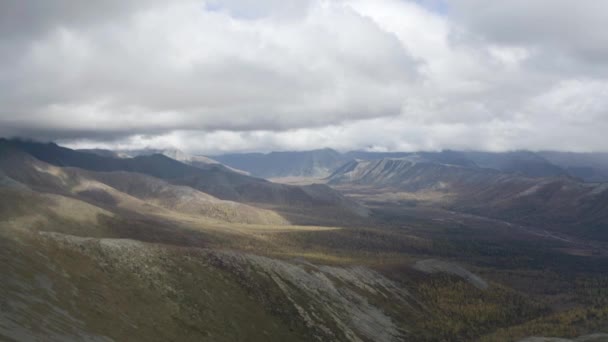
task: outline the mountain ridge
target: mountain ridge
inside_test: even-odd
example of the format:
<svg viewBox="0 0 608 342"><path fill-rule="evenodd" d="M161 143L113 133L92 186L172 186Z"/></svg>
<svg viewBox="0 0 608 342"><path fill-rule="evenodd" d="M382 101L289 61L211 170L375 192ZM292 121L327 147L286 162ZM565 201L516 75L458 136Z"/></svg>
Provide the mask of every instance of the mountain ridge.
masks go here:
<svg viewBox="0 0 608 342"><path fill-rule="evenodd" d="M399 192L411 194L411 197L418 197L422 194L436 198L436 205L489 217L493 217L524 224L530 224L551 230L575 232L589 238L599 238L608 240L608 183L600 184L586 183L566 175L538 178L503 172L488 168L472 167L417 160L411 157L389 158L370 161L353 161L336 170L327 180L328 184L347 191L353 187L360 187L379 195Z"/></svg>
<svg viewBox="0 0 608 342"><path fill-rule="evenodd" d="M125 159L106 157L84 152L80 152L59 146L53 143L44 144L35 142L27 142L15 140L0 140L0 146L6 146L23 151L44 162L61 167L74 167L97 172L111 172L122 171L139 173L158 178L175 185L188 186L221 199L257 205L264 204L279 207L310 208L318 207L331 208L343 214L358 216L366 216L368 212L364 208L353 201L345 198L337 192L324 185L295 186L280 184L234 172L220 165L208 165L204 167L197 167L185 164L160 154L148 155Z"/></svg>
<svg viewBox="0 0 608 342"><path fill-rule="evenodd" d="M218 160L229 166L246 171L253 175L264 178L274 178L307 177L320 178L326 177L342 165L357 159L366 160L375 160L389 158L417 157L428 161L449 164L492 169L504 172L539 178L553 176L568 176L578 178L587 182L608 181L608 154L604 163L593 163L592 159L584 154L565 154L558 153L525 151L497 152L444 150L437 152L383 152L351 151L342 153L331 149L322 149L307 151L230 154L213 156ZM315 155L323 156L315 159ZM579 165L575 162L580 159Z"/></svg>

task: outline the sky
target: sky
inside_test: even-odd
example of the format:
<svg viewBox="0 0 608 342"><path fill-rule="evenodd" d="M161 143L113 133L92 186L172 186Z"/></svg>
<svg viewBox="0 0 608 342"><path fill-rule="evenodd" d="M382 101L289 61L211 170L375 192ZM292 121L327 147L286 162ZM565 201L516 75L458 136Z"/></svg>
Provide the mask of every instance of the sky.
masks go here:
<svg viewBox="0 0 608 342"><path fill-rule="evenodd" d="M0 136L17 136L87 148L178 148L196 154L283 150L304 150L328 147L343 150L400 151L462 149L498 151L519 150L608 151L608 31L605 23L608 1L586 0L238 0L112 0L88 2L67 0L5 0L0 3Z"/></svg>

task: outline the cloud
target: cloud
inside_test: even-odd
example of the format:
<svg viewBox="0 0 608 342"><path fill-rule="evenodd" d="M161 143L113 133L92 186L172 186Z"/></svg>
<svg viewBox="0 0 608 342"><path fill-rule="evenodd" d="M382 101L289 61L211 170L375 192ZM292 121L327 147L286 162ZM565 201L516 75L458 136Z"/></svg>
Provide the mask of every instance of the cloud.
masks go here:
<svg viewBox="0 0 608 342"><path fill-rule="evenodd" d="M454 21L462 25L469 31L482 38L487 42L513 46L521 46L530 49L537 58L534 62L540 67L547 64L553 68L567 69L562 71L580 72L603 69L604 75L608 65L608 33L605 29L605 14L608 10L608 3L603 1L583 0L579 1L557 0L540 0L532 2L520 0L493 2L478 0L453 0L452 5Z"/></svg>
<svg viewBox="0 0 608 342"><path fill-rule="evenodd" d="M136 133L188 128L242 130L266 129L277 130L333 124L348 120L398 114L407 89L416 77L415 62L394 35L382 30L371 20L360 15L347 6L316 3L300 16L287 23L272 16L259 18L254 22L233 17L231 11L209 10L197 2L181 2L134 13L117 22L109 20L84 28L58 26L45 32L41 39L31 41L24 49L22 56L4 67L2 101L8 104L2 114L5 123L36 129L48 126L49 131L81 131L86 136L93 127L109 133L118 133L127 128Z"/></svg>
<svg viewBox="0 0 608 342"><path fill-rule="evenodd" d="M519 1L491 2L478 0L424 1L386 0L249 0L111 1L82 5L59 1L8 1L0 3L0 135L17 135L65 142L77 146L140 146L173 145L198 153L262 150L319 148L401 150L456 148L606 150L599 138L608 125L608 103L605 99L608 80L608 39L601 16L608 8L599 1Z"/></svg>

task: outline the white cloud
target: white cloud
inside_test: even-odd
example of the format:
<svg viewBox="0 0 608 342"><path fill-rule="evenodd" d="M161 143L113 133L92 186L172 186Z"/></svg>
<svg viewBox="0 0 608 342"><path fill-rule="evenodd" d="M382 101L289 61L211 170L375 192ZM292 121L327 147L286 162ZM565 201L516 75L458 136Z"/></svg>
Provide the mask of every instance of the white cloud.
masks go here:
<svg viewBox="0 0 608 342"><path fill-rule="evenodd" d="M279 21L271 17L251 21L237 19L222 11L207 11L197 2L173 4L136 13L127 20L78 30L58 28L45 35L41 41L33 41L26 49L24 58L15 65L6 66L8 77L2 86L6 91L1 97L12 104L11 112L25 125L46 125L46 119L67 129L94 127L112 132L125 125L143 130L188 128L207 129L285 129L338 123L347 120L398 114L407 88L416 77L415 64L394 36L382 30L372 21L359 15L347 6L318 3L311 7L306 15L289 22ZM70 122L77 113L83 113L82 122Z"/></svg>
<svg viewBox="0 0 608 342"><path fill-rule="evenodd" d="M258 150L318 148L400 150L453 148L606 150L600 138L608 125L607 74L608 39L601 15L607 11L603 2L587 0L576 2L561 0L487 2L479 0L456 0L448 2L389 0L259 0L186 0L167 3L158 1L113 1L92 6L70 6L67 1L0 3L4 39L0 40L0 135L20 135L90 145L154 146L171 144L191 151L205 153ZM19 11L23 23L9 18Z"/></svg>

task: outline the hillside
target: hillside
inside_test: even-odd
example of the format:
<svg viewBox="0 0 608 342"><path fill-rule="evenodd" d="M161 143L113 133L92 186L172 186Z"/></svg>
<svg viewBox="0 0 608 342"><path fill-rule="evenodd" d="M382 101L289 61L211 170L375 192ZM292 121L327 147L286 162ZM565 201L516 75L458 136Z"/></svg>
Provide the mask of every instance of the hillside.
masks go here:
<svg viewBox="0 0 608 342"><path fill-rule="evenodd" d="M496 182L504 178L513 177L495 170L434 162L416 155L400 158L389 158L374 160L356 160L345 164L328 177L328 183L333 185L348 184L371 186L377 188L383 188L387 187L415 192L423 190L435 190L444 192L463 191L470 189L470 186L482 186L489 183Z"/></svg>
<svg viewBox="0 0 608 342"><path fill-rule="evenodd" d="M544 151L539 153L542 157L565 170L571 175L589 182L608 182L608 153L580 153L566 152Z"/></svg>
<svg viewBox="0 0 608 342"><path fill-rule="evenodd" d="M324 177L345 161L345 157L337 151L330 149L295 152L272 152L267 154L259 153L230 154L214 156L215 159L229 166L246 171L255 176L265 178L296 177Z"/></svg>
<svg viewBox="0 0 608 342"><path fill-rule="evenodd" d="M294 152L284 152L237 154L220 155L215 158L225 164L236 168L245 170L256 176L267 178L296 177L326 177L343 164L355 160L365 160L370 161L395 158L416 158L431 162L472 167L476 166L530 177L579 176L580 172L576 172L576 166L563 167L563 162L552 163L551 159L559 161L563 159L544 153L538 153L526 151L502 152L458 151L447 150L438 152L381 152L353 151L342 153L329 149ZM573 154L572 158L573 164L582 167L588 166L588 161L583 154ZM600 168L596 167L600 173Z"/></svg>
<svg viewBox="0 0 608 342"><path fill-rule="evenodd" d="M339 215L366 216L365 209L330 188L323 185L297 186L278 184L234 172L220 165L210 165L196 167L188 165L159 154L134 157L125 159L106 157L90 153L81 152L65 148L52 143L47 144L10 140L1 140L0 145L26 152L37 159L56 166L65 167L73 167L96 172L113 172L120 171L143 174L164 180L174 185L187 186L221 199L226 200L285 208L298 208L309 209L317 207L328 209L332 208Z"/></svg>
<svg viewBox="0 0 608 342"><path fill-rule="evenodd" d="M122 150L115 152L118 155L127 157L148 156L158 154L160 154L183 163L193 166L203 168L203 169L211 165L220 166L220 165L234 172L240 173L246 175L250 173L221 164L219 161L203 156L199 156L188 154L178 149L144 149L142 150Z"/></svg>
<svg viewBox="0 0 608 342"><path fill-rule="evenodd" d="M197 232L176 225L170 233L152 223L141 222L68 197L26 191L22 192L0 188L0 264L3 274L0 290L3 309L0 313L0 338L11 340L74 340L219 341L247 340L252 341L299 341L322 340L350 341L373 337L379 341L396 341L401 339L405 331L397 321L372 302L378 294L405 303L409 300L407 292L390 280L371 270L320 266L299 262L289 262L242 252L230 252L207 248L226 232L210 231ZM134 224L143 225L145 229L138 232L129 227ZM236 241L243 241L243 237L227 235ZM241 326L234 322L252 322Z"/></svg>
<svg viewBox="0 0 608 342"><path fill-rule="evenodd" d="M68 196L110 209L124 209L151 215L174 216L178 213L197 216L224 222L259 224L288 224L287 220L274 212L230 201L223 201L189 187L177 186L149 176L126 172L93 172L75 168L61 168L44 163L18 150L0 148L0 173L6 186L18 189L26 189Z"/></svg>
<svg viewBox="0 0 608 342"><path fill-rule="evenodd" d="M590 238L608 239L608 187L604 184L594 184L584 183L569 177L527 177L516 173L502 172L488 168L472 167L432 162L412 156L403 158L384 159L371 161L354 161L346 164L334 172L328 179L328 184L345 189L356 187L376 194L380 198L391 193L401 193L401 197L425 202L478 215L499 218L514 222L539 226L550 230L563 231Z"/></svg>
<svg viewBox="0 0 608 342"><path fill-rule="evenodd" d="M515 341L530 336L578 336L600 331L608 322L605 247L583 241L567 241L495 221L443 211L392 211L392 207L377 208L369 218L347 221L331 207L298 208L298 217L310 218L325 210L336 216L339 227L293 225L281 213L239 203L221 200L193 188L138 172L119 170L95 171L49 164L9 144L0 145L0 268L4 277L0 285L0 339L5 340L182 341L430 341ZM375 171L367 174L355 165L353 175L363 175L361 184L399 184L379 170L408 174L414 165L427 167L433 163L408 160L407 167L399 159L379 161ZM160 155L162 163L126 164L121 160L97 159L99 167L141 169L154 166L149 172L168 177L191 171L190 167L174 169L162 168L177 162ZM311 198L323 198L332 204L343 197L324 185L298 188ZM447 175L469 167L435 163L436 175ZM79 154L61 150L66 155L47 159L82 164ZM406 186L422 188L429 180L418 179ZM491 178L500 172L482 169Z"/></svg>
<svg viewBox="0 0 608 342"><path fill-rule="evenodd" d="M463 156L470 160L478 166L484 168L489 168L505 172L518 174L529 177L551 177L566 176L570 174L558 165L554 164L539 154L527 151L517 151L515 152L492 153L490 152L462 152Z"/></svg>

